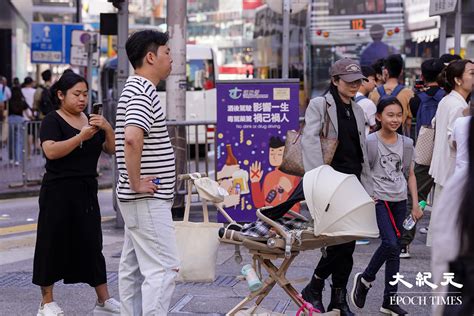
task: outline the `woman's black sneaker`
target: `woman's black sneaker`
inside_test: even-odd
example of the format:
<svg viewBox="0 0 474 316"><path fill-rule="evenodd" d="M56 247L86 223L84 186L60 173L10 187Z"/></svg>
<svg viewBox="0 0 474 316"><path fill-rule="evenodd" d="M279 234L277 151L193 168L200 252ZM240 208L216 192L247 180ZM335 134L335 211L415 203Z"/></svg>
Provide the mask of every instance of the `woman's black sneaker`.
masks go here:
<svg viewBox="0 0 474 316"><path fill-rule="evenodd" d="M318 279L313 276L309 284L301 291L302 297L305 301L310 303L322 313L326 312L325 311L324 306L322 300L322 292L324 288L324 286L325 280L321 279Z"/></svg>
<svg viewBox="0 0 474 316"><path fill-rule="evenodd" d="M354 280L353 287L351 293L351 300L354 305L359 308L363 308L365 304L366 300L367 294L371 286L367 287L362 281L362 273L358 273L354 276Z"/></svg>
<svg viewBox="0 0 474 316"><path fill-rule="evenodd" d="M336 309L340 311L340 316L355 316L355 315L350 309L346 299L347 294L347 290L344 288L336 288L332 287L331 292L331 299L329 304L327 308L328 311L336 310Z"/></svg>
<svg viewBox="0 0 474 316"><path fill-rule="evenodd" d="M380 312L382 312L382 313L394 316L403 315L407 315L408 313L397 304L390 304L390 298L386 298L383 302L381 309L380 307Z"/></svg>

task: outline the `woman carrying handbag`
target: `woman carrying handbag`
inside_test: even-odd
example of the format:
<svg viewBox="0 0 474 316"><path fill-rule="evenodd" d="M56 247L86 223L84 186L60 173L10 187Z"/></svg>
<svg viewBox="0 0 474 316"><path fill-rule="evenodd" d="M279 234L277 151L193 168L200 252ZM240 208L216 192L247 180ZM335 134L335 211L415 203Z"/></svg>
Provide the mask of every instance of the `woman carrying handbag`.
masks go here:
<svg viewBox="0 0 474 316"><path fill-rule="evenodd" d="M325 164L327 153L336 147L333 158L330 164L335 170L343 173L356 175L368 193L372 196L373 190L368 161L364 147L365 139L365 122L363 109L353 100L363 80L368 80L363 75L358 62L350 59L340 59L331 68L331 82L327 93L323 96L317 97L311 100L306 111L305 118L306 124L302 136L303 165L306 172ZM342 315L354 315L349 308L346 297L347 293L346 288L353 264L352 256L355 248L355 240L348 243L327 247L327 254L321 258L308 285L303 289L302 294L304 299L323 312L322 295L325 279L332 275L331 301L327 309L339 309Z"/></svg>

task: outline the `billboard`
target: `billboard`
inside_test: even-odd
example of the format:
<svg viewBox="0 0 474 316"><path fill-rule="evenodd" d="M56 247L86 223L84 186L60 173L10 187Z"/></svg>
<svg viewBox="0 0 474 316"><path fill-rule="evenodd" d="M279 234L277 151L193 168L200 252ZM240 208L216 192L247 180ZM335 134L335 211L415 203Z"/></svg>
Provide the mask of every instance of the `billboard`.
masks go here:
<svg viewBox="0 0 474 316"><path fill-rule="evenodd" d="M216 166L216 178L220 185L229 193L224 202L224 208L234 220L241 222L250 222L256 219L256 209L266 206L272 206L277 205L285 201L299 182L301 178L283 173L278 169L282 161L286 131L299 128L299 83L298 79L278 80L250 80L218 81L216 85L217 91ZM219 215L218 220L224 221L223 217ZM292 209L298 211L299 205Z"/></svg>

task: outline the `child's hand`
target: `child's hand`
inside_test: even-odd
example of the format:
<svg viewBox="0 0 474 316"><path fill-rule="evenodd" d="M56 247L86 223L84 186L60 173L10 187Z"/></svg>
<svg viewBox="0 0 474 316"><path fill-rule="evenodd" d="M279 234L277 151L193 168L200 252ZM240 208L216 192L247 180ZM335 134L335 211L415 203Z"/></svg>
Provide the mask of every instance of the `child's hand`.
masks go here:
<svg viewBox="0 0 474 316"><path fill-rule="evenodd" d="M411 214L413 218L417 221L423 216L423 212L419 206L418 204L415 204L412 209L412 210Z"/></svg>

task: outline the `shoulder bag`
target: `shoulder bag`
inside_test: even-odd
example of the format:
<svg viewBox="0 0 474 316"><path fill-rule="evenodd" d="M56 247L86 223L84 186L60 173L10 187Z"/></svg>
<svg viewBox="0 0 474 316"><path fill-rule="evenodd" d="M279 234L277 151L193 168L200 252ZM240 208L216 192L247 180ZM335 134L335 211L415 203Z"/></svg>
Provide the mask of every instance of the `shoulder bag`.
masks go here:
<svg viewBox="0 0 474 316"><path fill-rule="evenodd" d="M429 166L431 163L434 147L435 133L435 129L430 126L421 126L415 147L415 162L420 165Z"/></svg>
<svg viewBox="0 0 474 316"><path fill-rule="evenodd" d="M303 162L303 158L301 140L301 136L303 132L304 126L299 131L291 130L287 131L282 163L279 168L282 172L292 175L299 176L303 176L305 172ZM324 122L320 132L320 137L321 147L324 163L330 165L334 156L334 154L337 148L338 142L337 138L333 139L327 137L329 130L329 123L328 104L326 100L326 108ZM325 130L325 133L322 131Z"/></svg>
<svg viewBox="0 0 474 316"><path fill-rule="evenodd" d="M217 254L219 244L218 235L218 231L224 225L220 223L209 222L207 202L208 196L202 197L203 222L190 222L189 219L192 187L195 180L191 179L187 181L187 191L186 203L183 221L175 222L176 236L179 257L181 262L177 280L189 282L213 282L215 278ZM216 192L212 189L212 197ZM203 192L202 189L197 192ZM216 200L220 200L219 196Z"/></svg>

